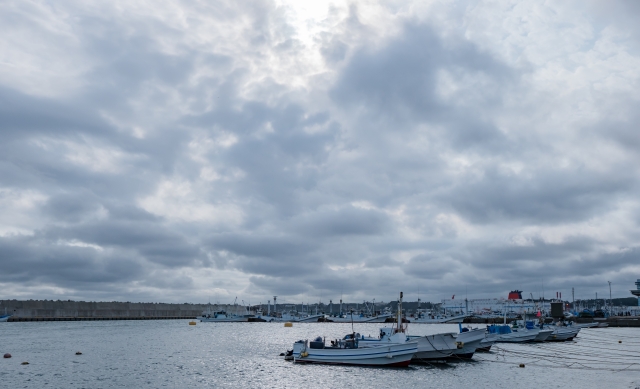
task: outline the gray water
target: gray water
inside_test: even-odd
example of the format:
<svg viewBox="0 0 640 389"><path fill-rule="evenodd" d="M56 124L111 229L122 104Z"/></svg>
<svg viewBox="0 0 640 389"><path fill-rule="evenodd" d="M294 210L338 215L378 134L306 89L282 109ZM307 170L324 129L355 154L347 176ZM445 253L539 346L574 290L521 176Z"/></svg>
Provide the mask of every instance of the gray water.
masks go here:
<svg viewBox="0 0 640 389"><path fill-rule="evenodd" d="M436 363L406 368L377 368L295 364L285 361L278 355L291 347L295 340L312 338L319 335L332 339L351 332L351 324L321 323L294 323L293 328L285 328L282 323L198 323L194 327L182 320L159 321L0 323L0 354L11 353L13 358L0 360L0 388L184 388L188 387L261 388L494 388L635 388L640 386L640 329L626 328L583 329L575 342L516 345L501 344L489 353L477 353L472 362ZM409 328L411 334L418 335L457 331L457 325L416 325ZM377 335L380 324L355 324L355 330L365 335ZM517 367L524 362L525 368ZM21 365L26 360L30 365Z"/></svg>

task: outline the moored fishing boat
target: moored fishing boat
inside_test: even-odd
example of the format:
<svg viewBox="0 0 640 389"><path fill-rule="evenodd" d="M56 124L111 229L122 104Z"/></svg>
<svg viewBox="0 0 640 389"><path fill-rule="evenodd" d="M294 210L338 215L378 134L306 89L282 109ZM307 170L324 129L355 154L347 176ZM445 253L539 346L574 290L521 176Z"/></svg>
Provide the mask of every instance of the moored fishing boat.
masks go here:
<svg viewBox="0 0 640 389"><path fill-rule="evenodd" d="M398 310L398 321L394 328L388 329L388 335L375 340L371 338L367 339L354 332L347 335L342 339L331 341L331 345L327 347L323 338L319 337L311 342L301 340L294 343L293 354L294 362L305 363L343 364L356 365L399 367L405 367L409 365L413 356L418 350L418 342L408 341L405 332L406 328L402 323L401 315L402 309L402 293L401 291Z"/></svg>
<svg viewBox="0 0 640 389"><path fill-rule="evenodd" d="M417 351L418 347L416 342L399 343L390 343L377 346L363 347L359 347L358 339L354 337L351 339L344 339L333 341L329 347L325 347L325 341L321 338L317 338L312 342L299 340L293 346L293 352L294 362L301 363L342 364L350 365L373 366L400 367L405 367L409 365L413 356Z"/></svg>
<svg viewBox="0 0 640 389"><path fill-rule="evenodd" d="M393 327L389 327L381 328L380 336L377 338L358 336L360 344L364 346L376 346L384 344L403 344L409 342L416 342L418 349L413 358L414 361L441 359L451 356L454 351L460 348L455 339L454 334L448 333L423 336L408 336L408 323L402 317L402 300L403 294L401 291L398 305L397 316Z"/></svg>
<svg viewBox="0 0 640 389"><path fill-rule="evenodd" d="M430 324L459 323L463 323L464 319L471 316L466 314L456 315L440 315L434 314L428 311L419 309L417 313L414 317L409 318L410 322L416 324Z"/></svg>
<svg viewBox="0 0 640 389"><path fill-rule="evenodd" d="M580 330L580 327L568 326L556 325L552 325L547 328L553 330L550 336L545 340L550 341L566 341L573 340L573 338L577 336Z"/></svg>
<svg viewBox="0 0 640 389"><path fill-rule="evenodd" d="M410 342L417 342L418 349L413 359L417 361L422 360L432 360L443 359L451 356L454 351L458 351L459 348L454 335L450 333L429 335L425 336L414 336L408 335L404 332L399 332L394 328L381 328L381 332L378 338L360 336L357 333L359 343L361 347L375 347L387 344L400 344ZM349 334L344 338L350 338Z"/></svg>
<svg viewBox="0 0 640 389"><path fill-rule="evenodd" d="M478 347L476 351L480 351L489 352L494 343L497 341L499 335L490 333L487 331L485 331L485 338L480 342L480 346Z"/></svg>
<svg viewBox="0 0 640 389"><path fill-rule="evenodd" d="M516 343L531 342L538 336L538 332L530 331L513 331L509 325L489 325L488 328L489 333L496 334L497 336L496 342L512 343Z"/></svg>
<svg viewBox="0 0 640 389"><path fill-rule="evenodd" d="M477 329L462 328L460 325L460 333L454 335L456 341L457 349L453 351L451 356L447 359L471 359L476 350L480 347L481 343L485 339L486 329Z"/></svg>
<svg viewBox="0 0 640 389"><path fill-rule="evenodd" d="M255 317L254 315L250 314L241 315L233 314L228 313L224 311L219 311L205 314L197 318L202 322L246 322L250 321L250 319Z"/></svg>

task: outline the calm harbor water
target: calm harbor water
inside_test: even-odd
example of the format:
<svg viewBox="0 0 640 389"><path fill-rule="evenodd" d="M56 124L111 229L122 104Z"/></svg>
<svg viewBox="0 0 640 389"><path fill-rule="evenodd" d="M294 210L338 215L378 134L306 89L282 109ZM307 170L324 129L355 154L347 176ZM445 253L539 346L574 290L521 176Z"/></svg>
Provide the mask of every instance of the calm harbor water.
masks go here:
<svg viewBox="0 0 640 389"><path fill-rule="evenodd" d="M627 328L584 329L575 342L522 345L499 345L495 352L476 354L474 361L465 363L437 363L400 369L313 365L301 365L285 362L279 354L290 348L295 340L312 338L319 335L331 340L352 331L350 324L322 323L294 323L293 328L284 328L282 323L199 323L190 327L187 320L168 320L164 321L70 322L0 323L0 354L12 353L13 359L0 359L0 388L137 388L141 387L158 388L214 387L235 388L426 388L527 388L531 387L554 388L635 388L640 387L640 329ZM457 331L457 325L409 325L410 334L418 335ZM355 330L366 335L376 335L381 324L355 324ZM518 368L519 363L525 363L525 368ZM30 365L20 365L27 360Z"/></svg>

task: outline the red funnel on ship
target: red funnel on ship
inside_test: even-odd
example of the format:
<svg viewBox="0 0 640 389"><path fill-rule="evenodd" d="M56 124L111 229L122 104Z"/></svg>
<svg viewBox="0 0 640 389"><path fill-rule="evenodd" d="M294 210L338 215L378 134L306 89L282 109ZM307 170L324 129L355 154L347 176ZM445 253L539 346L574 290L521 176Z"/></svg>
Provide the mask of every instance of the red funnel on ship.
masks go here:
<svg viewBox="0 0 640 389"><path fill-rule="evenodd" d="M509 300L514 300L518 299L521 300L522 298L522 291L516 290L512 291L510 291L508 297Z"/></svg>

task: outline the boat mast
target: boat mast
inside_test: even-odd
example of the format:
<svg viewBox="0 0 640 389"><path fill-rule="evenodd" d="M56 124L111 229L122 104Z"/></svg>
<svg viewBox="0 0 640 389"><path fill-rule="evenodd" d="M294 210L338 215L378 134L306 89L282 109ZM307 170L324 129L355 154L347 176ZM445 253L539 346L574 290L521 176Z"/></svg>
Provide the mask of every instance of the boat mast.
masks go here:
<svg viewBox="0 0 640 389"><path fill-rule="evenodd" d="M404 329L402 321L402 306L403 292L401 290L400 294L400 297L398 301L397 315L396 322L397 323L396 332L405 332Z"/></svg>

